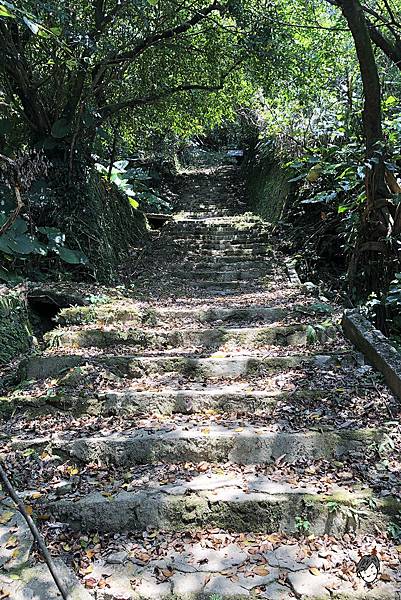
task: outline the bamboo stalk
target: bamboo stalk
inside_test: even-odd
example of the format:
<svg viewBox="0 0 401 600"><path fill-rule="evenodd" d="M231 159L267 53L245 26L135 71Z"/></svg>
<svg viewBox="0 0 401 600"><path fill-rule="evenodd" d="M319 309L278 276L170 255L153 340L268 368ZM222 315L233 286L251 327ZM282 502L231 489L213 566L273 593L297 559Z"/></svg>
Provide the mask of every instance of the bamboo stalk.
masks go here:
<svg viewBox="0 0 401 600"><path fill-rule="evenodd" d="M8 478L3 466L0 461L0 476L9 495L17 506L19 512L20 512L27 523L46 563L57 587L61 594L63 600L70 600L70 597L58 573L53 560L46 546L44 541L33 520L27 512L23 503L17 494L13 486Z"/></svg>

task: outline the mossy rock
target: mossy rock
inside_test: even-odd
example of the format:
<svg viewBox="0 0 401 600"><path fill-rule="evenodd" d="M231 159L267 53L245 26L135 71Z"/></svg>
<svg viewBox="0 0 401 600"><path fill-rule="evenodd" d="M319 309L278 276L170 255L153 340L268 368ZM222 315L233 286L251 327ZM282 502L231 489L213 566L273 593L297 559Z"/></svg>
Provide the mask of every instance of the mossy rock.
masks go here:
<svg viewBox="0 0 401 600"><path fill-rule="evenodd" d="M0 350L0 365L6 365L13 359L31 348L33 341L32 333L29 319L25 294L23 290L10 290L2 289L3 292L0 296L0 337L1 341Z"/></svg>

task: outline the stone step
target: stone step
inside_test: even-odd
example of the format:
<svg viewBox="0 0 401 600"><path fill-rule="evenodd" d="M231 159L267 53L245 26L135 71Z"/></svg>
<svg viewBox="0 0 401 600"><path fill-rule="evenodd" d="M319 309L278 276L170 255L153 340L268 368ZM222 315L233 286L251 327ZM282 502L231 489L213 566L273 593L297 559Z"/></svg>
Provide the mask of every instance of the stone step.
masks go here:
<svg viewBox="0 0 401 600"><path fill-rule="evenodd" d="M251 250L255 253L260 251L265 252L269 248L267 242L249 241L233 241L223 240L222 242L208 241L203 242L197 241L196 243L198 252L209 251L219 251L221 252L239 250Z"/></svg>
<svg viewBox="0 0 401 600"><path fill-rule="evenodd" d="M245 484L231 475L211 478L201 477L168 485L156 486L144 484L139 491L103 495L99 492L92 492L80 498L75 494L73 498L67 498L45 504L44 509L59 521L66 522L75 530L89 532L116 532L153 530L160 531L186 531L206 527L216 527L237 532L261 532L270 534L276 532L295 533L300 519L308 524L308 533L314 535L339 535L351 530L367 532L377 529L385 531L397 512L399 504L392 496L385 499L375 498L370 489L357 490L352 492L337 486L325 493L316 492L314 486L297 487L285 482L278 482L262 476L250 479ZM367 506L369 501L376 506L375 511Z"/></svg>
<svg viewBox="0 0 401 600"><path fill-rule="evenodd" d="M188 232L177 232L174 237L175 243L183 243L183 244L196 242L222 244L227 243L268 242L269 238L267 233L258 231L248 230L244 232L216 232L198 233L190 231Z"/></svg>
<svg viewBox="0 0 401 600"><path fill-rule="evenodd" d="M117 374L135 378L157 374L174 372L190 378L201 377L205 379L236 378L246 376L258 376L276 373L286 369L295 368L303 366L331 369L344 364L355 365L355 359L353 353L345 352L321 355L315 354L308 354L284 356L251 356L241 355L236 357L216 358L196 358L181 356L174 356L168 357L162 356L140 357L136 355L108 356L103 355L90 357L84 355L62 354L53 354L31 357L21 362L19 373L22 380L41 379L54 376L73 367L88 364L99 365Z"/></svg>
<svg viewBox="0 0 401 600"><path fill-rule="evenodd" d="M147 427L139 427L128 433L112 433L108 435L83 437L71 440L68 432L65 440L60 432L47 446L53 453L68 457L79 462L121 467L126 466L165 463L172 464L185 462L198 463L204 462L215 463L231 462L240 465L269 464L284 456L288 464L302 457L303 460L336 459L350 457L365 450L367 445L381 442L384 433L379 429L344 430L323 432L309 431L299 433L270 431L265 427L257 427L250 425L233 429L222 425L216 425L211 419L208 426L201 427L177 424L172 420L162 422L163 429L157 430ZM36 438L36 445L41 445L40 438Z"/></svg>
<svg viewBox="0 0 401 600"><path fill-rule="evenodd" d="M234 261L228 260L213 261L207 260L201 261L197 263L191 263L190 266L193 271L215 271L222 272L231 271L240 272L254 270L264 271L269 270L271 271L271 261L266 259L264 260L242 261L232 260Z"/></svg>
<svg viewBox="0 0 401 600"><path fill-rule="evenodd" d="M138 305L125 302L90 306L76 306L63 309L59 312L56 320L61 325L77 325L85 323L92 323L97 321L114 323L131 321L146 326L164 326L169 320L182 322L207 323L212 323L216 321L243 323L255 320L265 324L280 321L287 317L295 320L298 314L306 313L312 314L307 306L295 306L290 309L283 307L273 307L257 306L246 308L217 308L211 307L195 309L187 308L150 308L146 309L138 308ZM297 309L302 312L297 313Z"/></svg>
<svg viewBox="0 0 401 600"><path fill-rule="evenodd" d="M201 219L205 218L238 217L238 211L234 208L219 208L221 207L215 209L211 208L207 210L188 211L184 211L178 214L179 218L186 219Z"/></svg>
<svg viewBox="0 0 401 600"><path fill-rule="evenodd" d="M182 234L189 235L209 236L214 235L219 237L223 237L233 235L260 234L266 234L268 230L266 228L264 224L252 222L236 224L237 223L226 223L222 222L218 223L209 223L187 222L188 223L182 222L176 222L168 225L168 231L174 233L174 235L178 236Z"/></svg>
<svg viewBox="0 0 401 600"><path fill-rule="evenodd" d="M143 349L150 348L154 349L173 348L198 347L211 350L215 350L222 346L262 348L269 345L296 346L305 346L308 342L309 329L307 325L298 325L239 328L194 329L158 330L146 330L134 326L122 328L113 327L109 329L101 328L60 328L45 334L44 339L48 347L62 347L85 348L95 347L104 348L111 347L115 345L127 345ZM316 335L316 341L326 341L331 337L335 336L335 328L316 327L312 328Z"/></svg>
<svg viewBox="0 0 401 600"><path fill-rule="evenodd" d="M250 390L245 386L233 385L200 390L194 389L165 390L158 392L138 391L134 389L127 388L122 391L109 391L98 393L96 399L91 402L97 406L96 412L106 415L129 415L160 414L164 415L204 413L212 411L217 413L266 414L279 403L288 401L290 397L294 403L308 399L324 397L327 391L317 389L312 391L290 392Z"/></svg>
<svg viewBox="0 0 401 600"><path fill-rule="evenodd" d="M271 250L268 246L258 247L241 247L236 247L219 249L205 248L200 247L195 251L191 250L186 253L186 257L194 257L198 258L204 256L217 257L224 258L232 256L241 257L251 257L260 259L267 256L271 256Z"/></svg>
<svg viewBox="0 0 401 600"><path fill-rule="evenodd" d="M269 239L269 235L266 231L249 229L244 231L235 230L231 231L193 231L192 230L186 231L177 231L174 238L177 242L181 242L206 241L214 242L218 243L223 242L263 241L267 241Z"/></svg>
<svg viewBox="0 0 401 600"><path fill-rule="evenodd" d="M229 283L241 281L257 280L273 272L267 264L264 269L253 268L246 270L204 270L206 271L198 270L195 272L187 270L173 271L171 275L180 279L190 279L196 281L228 282Z"/></svg>
<svg viewBox="0 0 401 600"><path fill-rule="evenodd" d="M267 252L260 255L252 255L238 256L238 254L226 254L222 255L216 254L212 254L196 255L192 252L184 257L184 264L188 264L189 268L194 268L199 265L200 268L202 264L210 265L210 268L215 268L221 270L225 268L231 269L230 265L249 263L249 266L253 264L262 266L270 262L273 257L271 253Z"/></svg>
<svg viewBox="0 0 401 600"><path fill-rule="evenodd" d="M293 600L298 597L304 600L369 600L397 600L399 593L397 566L398 560L397 550L392 544L378 547L379 557L383 548L388 559L381 562L382 577L374 583L374 590L367 590L366 583L356 574L356 566L361 557L361 545L372 546L368 536L358 536L351 540L324 536L320 538L305 540L296 535L287 536L274 533L270 535L246 533L237 534L224 530L213 531L174 532L153 532L143 538L139 535L127 537L117 541L110 541L107 535L101 536L92 564L93 572L84 577L89 581L107 582L106 589L96 589L96 600L131 600L139 598L188 600L198 598L216 600L234 598L240 600L258 597L268 600ZM348 579L343 575L346 566ZM80 553L85 560L85 550ZM41 597L37 600L52 600Z"/></svg>
<svg viewBox="0 0 401 600"><path fill-rule="evenodd" d="M209 290L207 291L212 292L218 295L226 295L232 290L241 290L243 291L252 288L252 289L259 285L259 288L261 283L258 279L252 280L247 279L245 280L223 281L209 280L205 280L201 281L194 279L196 280L184 280L188 281L188 285L190 285L195 288Z"/></svg>
<svg viewBox="0 0 401 600"><path fill-rule="evenodd" d="M180 215L176 215L174 218L175 223L179 224L184 227L221 227L244 228L248 226L266 226L266 222L262 221L261 218L250 213L228 217L215 218L217 217L190 218L184 217Z"/></svg>

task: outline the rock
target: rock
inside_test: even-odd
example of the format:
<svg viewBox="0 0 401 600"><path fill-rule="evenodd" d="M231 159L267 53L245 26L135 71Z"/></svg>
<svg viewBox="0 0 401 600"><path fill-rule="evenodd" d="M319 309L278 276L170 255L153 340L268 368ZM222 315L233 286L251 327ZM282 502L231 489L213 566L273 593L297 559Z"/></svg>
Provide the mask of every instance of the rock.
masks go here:
<svg viewBox="0 0 401 600"><path fill-rule="evenodd" d="M19 580L14 580L0 574L0 587L5 593L9 593L12 600L60 600L60 594L48 569L47 565L43 564L39 564L32 568L26 568L19 572ZM61 561L55 561L56 567L69 595L69 600L93 600L90 594L82 585L75 576L73 572Z"/></svg>
<svg viewBox="0 0 401 600"><path fill-rule="evenodd" d="M57 496L63 496L63 495L71 493L73 490L73 482L68 480L62 480L53 487L54 491Z"/></svg>
<svg viewBox="0 0 401 600"><path fill-rule="evenodd" d="M124 551L120 551L122 552L111 553L113 554L108 555L106 559L106 563L111 564L122 564L127 561L128 557L128 553Z"/></svg>
<svg viewBox="0 0 401 600"><path fill-rule="evenodd" d="M302 286L305 291L310 293L312 294L317 293L319 289L318 286L313 283L309 281L305 282L304 282Z"/></svg>
<svg viewBox="0 0 401 600"><path fill-rule="evenodd" d="M5 521L0 527L0 567L5 571L10 571L19 569L28 563L33 544L33 537L25 520L11 502L4 502L0 504L0 518ZM6 544L9 546L7 549Z"/></svg>
<svg viewBox="0 0 401 600"><path fill-rule="evenodd" d="M302 570L304 571L293 572L288 574L288 579L296 592L302 596L306 595L319 598L319 600L330 596L329 590L335 581L334 577L323 573L318 575L314 575L308 570Z"/></svg>
<svg viewBox="0 0 401 600"><path fill-rule="evenodd" d="M332 356L320 355L316 355L314 358L315 367L316 366L320 368L324 368L333 366L333 358Z"/></svg>
<svg viewBox="0 0 401 600"><path fill-rule="evenodd" d="M203 573L175 573L171 580L173 585L172 590L173 594L182 596L200 594L204 588L205 584L206 575Z"/></svg>
<svg viewBox="0 0 401 600"><path fill-rule="evenodd" d="M147 574L142 577L138 587L135 588L135 592L144 598L150 598L153 600L157 600L166 596L171 593L172 584L168 582L159 583L153 575Z"/></svg>
<svg viewBox="0 0 401 600"><path fill-rule="evenodd" d="M307 565L301 561L298 556L299 550L299 545L284 545L279 547L275 550L264 553L270 566L272 566L291 571L298 571L306 569Z"/></svg>
<svg viewBox="0 0 401 600"><path fill-rule="evenodd" d="M189 562L191 559L191 554L184 551L180 553L174 553L170 554L168 562L172 567L174 571L178 571L182 573L195 573L197 570L195 566Z"/></svg>
<svg viewBox="0 0 401 600"><path fill-rule="evenodd" d="M239 572L237 574L239 578L238 583L243 587L251 591L254 587L265 586L277 580L280 572L279 569L267 567L268 574L263 576L259 575L250 576L247 572L243 573Z"/></svg>
<svg viewBox="0 0 401 600"><path fill-rule="evenodd" d="M228 546L219 550L216 550L208 548L204 548L197 543L193 548L193 556L191 561L198 571L217 572L242 564L247 558L247 553L234 544Z"/></svg>
<svg viewBox="0 0 401 600"><path fill-rule="evenodd" d="M214 576L209 580L204 589L204 594L211 594L218 595L224 598L224 597L228 596L235 597L246 597L250 595L250 592L239 584L239 583L231 581L230 579L221 575L217 575L219 576Z"/></svg>
<svg viewBox="0 0 401 600"><path fill-rule="evenodd" d="M93 370L93 367L87 366L78 366L70 369L64 376L59 379L59 385L64 386L69 386L74 387L84 382L88 374L89 370Z"/></svg>
<svg viewBox="0 0 401 600"><path fill-rule="evenodd" d="M293 600L294 594L290 592L289 588L286 587L278 583L273 583L268 586L264 592L259 596L268 600Z"/></svg>

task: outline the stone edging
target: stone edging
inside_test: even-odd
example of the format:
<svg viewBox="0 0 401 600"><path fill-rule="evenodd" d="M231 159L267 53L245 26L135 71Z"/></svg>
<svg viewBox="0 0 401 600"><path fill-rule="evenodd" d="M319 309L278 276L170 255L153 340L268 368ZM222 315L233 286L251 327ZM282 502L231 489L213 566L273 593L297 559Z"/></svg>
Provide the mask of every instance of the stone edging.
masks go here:
<svg viewBox="0 0 401 600"><path fill-rule="evenodd" d="M345 310L342 320L342 325L345 336L363 353L369 363L382 373L387 384L396 396L401 397L401 357L397 350L383 334L378 330L356 309Z"/></svg>
<svg viewBox="0 0 401 600"><path fill-rule="evenodd" d="M285 264L290 283L290 285L295 286L303 285L298 275L296 268L296 261L290 259L286 259Z"/></svg>

